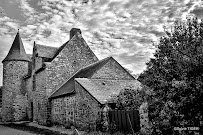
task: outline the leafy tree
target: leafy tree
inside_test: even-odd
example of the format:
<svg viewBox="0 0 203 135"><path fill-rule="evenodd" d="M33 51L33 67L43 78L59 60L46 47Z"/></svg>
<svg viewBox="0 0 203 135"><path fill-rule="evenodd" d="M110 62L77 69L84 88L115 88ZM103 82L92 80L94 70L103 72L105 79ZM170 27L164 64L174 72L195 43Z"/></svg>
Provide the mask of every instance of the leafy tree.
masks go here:
<svg viewBox="0 0 203 135"><path fill-rule="evenodd" d="M201 129L202 125L201 122L203 119L202 115L203 113L202 109L203 105L203 94L202 96L203 88L203 21L200 21L196 18L187 18L186 22L176 21L173 26L171 31L165 31L166 35L163 37L161 37L159 42L156 46L156 51L154 54L154 58L151 58L149 62L146 63L147 67L145 71L139 76L138 80L152 89L153 89L153 94L149 103L149 116L155 130L154 129L155 134L163 134L165 135L177 132L172 129L175 127L198 127Z"/></svg>
<svg viewBox="0 0 203 135"><path fill-rule="evenodd" d="M132 109L138 109L141 103L141 101L140 103L138 99L137 101L138 97L138 91L131 89L124 89L124 91L123 91L118 95L116 105L118 109L127 109L125 110Z"/></svg>
<svg viewBox="0 0 203 135"><path fill-rule="evenodd" d="M141 127L140 134L150 134L151 131L150 126L148 122L149 121L148 116L148 112L147 110L148 106L146 102L147 101L150 94L151 94L151 90L147 87L143 85L140 85L140 87L136 89L130 88L126 88L122 90L119 94L120 95L113 95L112 98L108 101L111 103L116 103L116 105L117 109L122 110L139 110L140 120L140 125Z"/></svg>
<svg viewBox="0 0 203 135"><path fill-rule="evenodd" d="M111 99L107 102L112 103L116 103L116 105L117 109L121 109L122 111L122 109L126 110L135 109L139 109L140 105L144 102L147 101L147 98L150 93L150 91L148 87L141 85L140 88L134 89L130 88L126 88L122 90L119 94L120 95L115 95L111 96Z"/></svg>

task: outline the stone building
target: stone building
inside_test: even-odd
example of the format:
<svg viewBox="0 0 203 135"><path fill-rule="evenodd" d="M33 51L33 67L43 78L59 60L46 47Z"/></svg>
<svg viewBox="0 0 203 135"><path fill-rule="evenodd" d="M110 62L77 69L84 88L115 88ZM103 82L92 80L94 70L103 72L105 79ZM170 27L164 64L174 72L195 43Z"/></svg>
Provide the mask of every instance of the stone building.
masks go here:
<svg viewBox="0 0 203 135"><path fill-rule="evenodd" d="M73 27L70 32L70 39L59 48L41 45L34 42L33 50L33 54L31 55L26 54L19 32L17 33L9 52L5 59L2 61L3 65L3 76L2 99L2 110L1 114L4 121L12 121L29 120L38 122L40 124L45 125L51 123L55 123L66 124L70 123L77 124L84 124L90 121L94 123L100 119L102 109L113 95L117 95L123 88L136 88L140 87L139 82L128 72L112 57L108 57L104 59L100 60L97 57L89 47L82 36L81 30Z"/></svg>
<svg viewBox="0 0 203 135"><path fill-rule="evenodd" d="M2 86L0 86L0 120L1 118L1 114L2 102Z"/></svg>

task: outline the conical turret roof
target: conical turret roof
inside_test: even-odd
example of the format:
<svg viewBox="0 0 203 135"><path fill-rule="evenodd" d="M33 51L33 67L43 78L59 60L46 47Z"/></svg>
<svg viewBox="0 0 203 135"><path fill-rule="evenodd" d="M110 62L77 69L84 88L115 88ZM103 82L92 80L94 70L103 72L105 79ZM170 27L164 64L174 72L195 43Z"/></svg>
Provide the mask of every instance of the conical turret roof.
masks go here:
<svg viewBox="0 0 203 135"><path fill-rule="evenodd" d="M6 57L5 58L2 62L9 61L14 61L12 60L16 61L14 60L23 61L30 61L26 53L24 48L23 43L20 36L19 31L18 31L11 47Z"/></svg>

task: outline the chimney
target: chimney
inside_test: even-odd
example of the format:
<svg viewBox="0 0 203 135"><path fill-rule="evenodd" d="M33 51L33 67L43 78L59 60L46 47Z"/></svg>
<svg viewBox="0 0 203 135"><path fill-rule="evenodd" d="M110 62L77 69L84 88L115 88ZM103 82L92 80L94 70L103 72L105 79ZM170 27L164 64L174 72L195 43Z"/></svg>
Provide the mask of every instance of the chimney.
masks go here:
<svg viewBox="0 0 203 135"><path fill-rule="evenodd" d="M72 28L70 31L70 39L75 35L78 33L81 34L81 30L77 28Z"/></svg>

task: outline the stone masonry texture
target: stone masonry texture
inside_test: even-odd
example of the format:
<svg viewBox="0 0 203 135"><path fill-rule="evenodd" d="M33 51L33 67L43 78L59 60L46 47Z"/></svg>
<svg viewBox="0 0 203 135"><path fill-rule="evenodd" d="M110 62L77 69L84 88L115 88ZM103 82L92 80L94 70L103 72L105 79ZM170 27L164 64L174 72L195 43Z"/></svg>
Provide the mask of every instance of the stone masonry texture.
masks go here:
<svg viewBox="0 0 203 135"><path fill-rule="evenodd" d="M100 116L101 110L100 105L97 100L92 97L87 91L76 82L75 83L75 89L76 93L74 95L57 98L52 100L52 122L65 125L69 123L73 123L77 126L81 128L82 127L88 126L88 125L91 121L91 124L95 125L97 120L100 120Z"/></svg>
<svg viewBox="0 0 203 135"><path fill-rule="evenodd" d="M72 38L63 49L51 63L47 68L48 78L47 86L50 91L53 91L57 89L60 85L64 83L65 80L69 79L71 75L72 75L81 68L97 61L98 61L98 59L87 45L83 38L79 35L77 35Z"/></svg>
<svg viewBox="0 0 203 135"><path fill-rule="evenodd" d="M31 75L31 77L26 79L25 82L25 88L24 88L27 92L28 102L27 106L27 110L28 120L32 120L32 116L33 114L32 110L33 106L33 78Z"/></svg>
<svg viewBox="0 0 203 135"><path fill-rule="evenodd" d="M2 114L3 121L18 121L23 119L27 116L26 115L27 97L23 91L22 87L23 78L28 72L28 62L24 61L7 61L3 63L3 83L2 100L3 108L2 106L2 111L1 116Z"/></svg>
<svg viewBox="0 0 203 135"><path fill-rule="evenodd" d="M47 122L47 113L48 97L46 91L46 86L47 74L46 70L43 70L36 74L36 78L35 76L36 82L35 80L36 85L35 90L33 92L34 97L33 99L34 115L34 121L38 121L39 124L45 125Z"/></svg>
<svg viewBox="0 0 203 135"><path fill-rule="evenodd" d="M108 79L123 80L128 80L133 79L134 81L134 78L130 74L126 72L124 68L115 61L111 59L110 59L107 63L90 78L94 79Z"/></svg>
<svg viewBox="0 0 203 135"><path fill-rule="evenodd" d="M114 58L110 57L104 59L103 61L98 59L82 37L82 33L80 29L74 28L70 32L70 40L65 43L60 48L55 48L41 45L34 43L32 58L26 59L14 59L13 54L20 51L23 52L22 58L27 58L18 32L17 37L11 48L15 48L15 50L10 49L15 53L9 53L9 59L3 60L3 76L2 99L2 107L1 116L4 121L15 121L26 120L35 121L42 125L46 125L52 123L66 125L72 124L76 126L86 128L91 125L91 126L95 127L97 122L101 120L102 111L105 104L100 102L97 95L91 94L90 89L86 88L76 80L79 78L98 79L118 81L123 80L127 82L134 79ZM52 97L53 93L58 92L63 85L64 91L58 95ZM101 85L105 85L104 80ZM95 85L99 85L96 82Z"/></svg>

